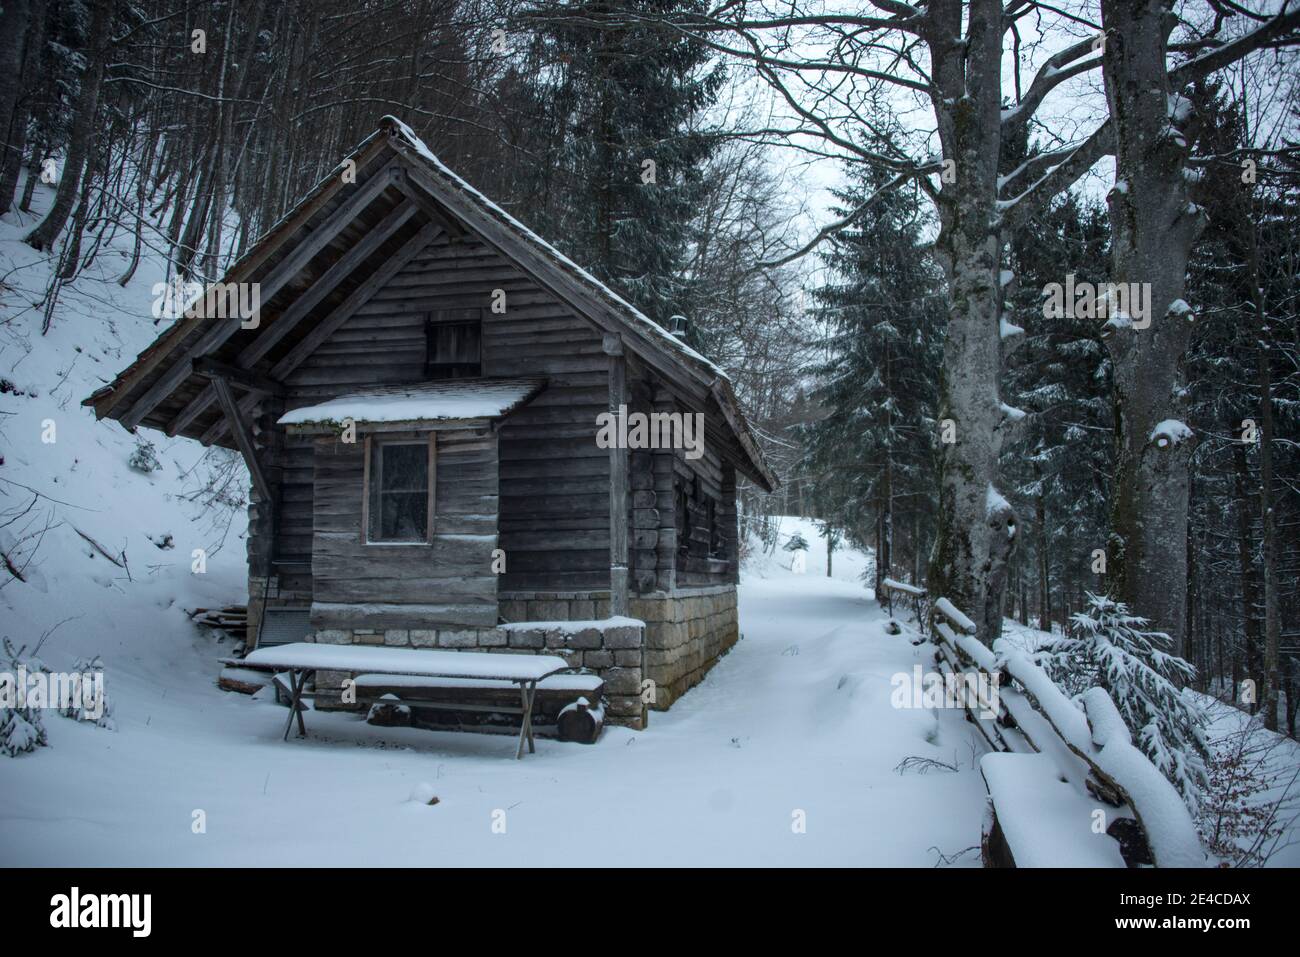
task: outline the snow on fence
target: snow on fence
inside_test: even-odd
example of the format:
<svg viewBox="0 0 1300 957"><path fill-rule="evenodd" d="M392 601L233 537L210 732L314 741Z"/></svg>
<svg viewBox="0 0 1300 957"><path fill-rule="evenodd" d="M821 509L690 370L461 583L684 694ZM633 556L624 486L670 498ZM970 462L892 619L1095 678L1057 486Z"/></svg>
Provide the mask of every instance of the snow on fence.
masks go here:
<svg viewBox="0 0 1300 957"><path fill-rule="evenodd" d="M1118 809L1107 832L1119 839L1124 856L1110 855L1116 867L1127 860L1148 861L1160 867L1201 867L1207 862L1191 817L1176 789L1132 742L1132 738L1108 692L1095 686L1073 702L1026 653L999 640L991 650L977 638L975 623L943 596L934 602L929 614L930 641L936 645L935 660L941 672L952 673L960 688L965 675L985 676L999 688L993 717L982 717L990 703L964 700L967 716L994 752L1048 756L1063 779L1074 788L1078 813L1040 816L1044 827L1057 827L1068 820L1069 834L1048 834L1017 819L1013 828L1000 827L997 814L1036 815L1031 795L998 793L997 781L1026 780L1018 775L991 774L983 768L991 808L982 842L985 864L995 864L1006 859L1035 860L1040 848L992 845L1001 842L1047 842L1064 853L1059 859L1106 863L1106 857L1079 843L1077 855L1068 853L1068 842L1097 841L1091 818L1099 801ZM1135 829L1114 826L1130 815L1141 826L1143 848L1131 848Z"/></svg>
<svg viewBox="0 0 1300 957"><path fill-rule="evenodd" d="M892 617L894 613L893 608L894 596L898 594L900 601L906 603L919 622L923 620L925 613L926 590L922 587L898 581L891 578L884 578L881 583L881 590L883 594L877 596L886 609L888 614Z"/></svg>

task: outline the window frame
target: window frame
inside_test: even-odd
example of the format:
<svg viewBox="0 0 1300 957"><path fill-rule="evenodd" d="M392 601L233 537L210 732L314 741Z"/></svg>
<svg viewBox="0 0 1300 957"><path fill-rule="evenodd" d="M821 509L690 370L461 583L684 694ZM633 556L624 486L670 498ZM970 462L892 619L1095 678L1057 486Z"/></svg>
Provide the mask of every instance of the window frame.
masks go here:
<svg viewBox="0 0 1300 957"><path fill-rule="evenodd" d="M425 342L424 379L428 381L444 381L462 378L478 378L484 376L484 323L482 310L476 308L441 310L425 313ZM457 326L477 329L478 358L476 363L445 362L439 363L434 361L435 329ZM477 366L476 372L463 371L460 366ZM435 375L436 371L444 374Z"/></svg>
<svg viewBox="0 0 1300 957"><path fill-rule="evenodd" d="M383 435L368 435L363 438L363 472L360 540L362 544L387 547L402 546L427 546L432 544L435 532L436 504L436 431L431 431L426 434L414 433L398 433ZM427 446L426 530L423 539L400 540L376 539L371 536L372 463L376 451L386 445L404 445L417 446L422 444Z"/></svg>

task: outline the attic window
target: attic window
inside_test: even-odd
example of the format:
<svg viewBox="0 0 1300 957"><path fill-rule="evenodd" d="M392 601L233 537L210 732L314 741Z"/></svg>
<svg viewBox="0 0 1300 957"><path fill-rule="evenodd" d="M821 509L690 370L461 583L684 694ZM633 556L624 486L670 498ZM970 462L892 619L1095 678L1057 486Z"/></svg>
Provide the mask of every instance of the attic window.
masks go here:
<svg viewBox="0 0 1300 957"><path fill-rule="evenodd" d="M481 350L482 324L479 310L455 310L431 314L426 326L426 379L444 379L477 377L482 374Z"/></svg>
<svg viewBox="0 0 1300 957"><path fill-rule="evenodd" d="M434 437L431 433L426 439L401 441L367 438L365 481L366 541L370 543L428 543L431 539L435 466Z"/></svg>

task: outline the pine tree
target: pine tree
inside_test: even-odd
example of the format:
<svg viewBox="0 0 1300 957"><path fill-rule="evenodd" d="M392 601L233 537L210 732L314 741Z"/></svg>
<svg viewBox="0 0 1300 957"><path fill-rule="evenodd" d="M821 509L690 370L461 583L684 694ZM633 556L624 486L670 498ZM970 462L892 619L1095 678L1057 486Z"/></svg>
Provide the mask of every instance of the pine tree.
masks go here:
<svg viewBox="0 0 1300 957"><path fill-rule="evenodd" d="M1108 235L1104 211L1066 194L1010 238L1006 260L1014 278L1006 300L1004 339L1023 328L1024 338L1005 363L1004 391L1008 404L1026 415L1016 423L1002 453L1002 467L1018 513L1025 521L1009 591L1018 591L1024 621L1028 617L1023 605L1036 605L1040 629L1049 630L1054 609L1064 627L1072 600L1085 586L1098 587L1092 552L1106 547L1109 478L1113 464L1110 362L1100 335L1104 319L1068 311L1065 316L1045 316L1044 290L1073 274L1078 284L1105 280L1105 248Z"/></svg>
<svg viewBox="0 0 1300 957"><path fill-rule="evenodd" d="M682 269L692 238L690 229L702 186L701 169L717 142L699 128L703 112L714 102L726 75L699 41L669 37L655 28L629 26L623 18L703 10L696 0L637 0L614 7L601 0L593 0L552 11L535 11L538 48L531 54L541 65L530 97L554 133L546 152L555 169L538 168L534 173L546 187L534 218L542 233L562 238L568 254L627 297L663 327L683 307Z"/></svg>
<svg viewBox="0 0 1300 957"><path fill-rule="evenodd" d="M29 752L48 744L41 708L25 703L19 705L17 681L20 675L20 669L27 674L46 670L39 660L24 654L22 649L15 649L10 640L6 637L3 641L3 655L0 659L5 674L0 677L0 696L9 703L0 703L0 753L10 757Z"/></svg>
<svg viewBox="0 0 1300 957"><path fill-rule="evenodd" d="M825 414L800 432L806 449L802 472L818 515L840 527L852 542L876 546L876 585L899 564L902 577L916 577L930 540L936 490L933 485L937 436L936 412L942 349L942 309L938 271L923 248L922 234L927 224L920 198L907 190L889 193L833 239L823 258L834 279L815 291L815 318L827 331L824 361L812 370L820 385L814 394ZM835 193L838 217L857 206L882 183L880 173L853 169L848 187Z"/></svg>
<svg viewBox="0 0 1300 957"><path fill-rule="evenodd" d="M1193 677L1194 669L1188 662L1167 652L1173 643L1167 634L1147 630L1148 620L1130 614L1125 605L1106 596L1088 593L1086 609L1071 616L1071 632L1042 646L1036 658L1060 686L1077 695L1095 685L1107 690L1140 749L1177 789L1192 811L1197 808L1201 793L1208 784L1205 759L1208 748L1204 730L1205 715L1190 692L1181 688Z"/></svg>

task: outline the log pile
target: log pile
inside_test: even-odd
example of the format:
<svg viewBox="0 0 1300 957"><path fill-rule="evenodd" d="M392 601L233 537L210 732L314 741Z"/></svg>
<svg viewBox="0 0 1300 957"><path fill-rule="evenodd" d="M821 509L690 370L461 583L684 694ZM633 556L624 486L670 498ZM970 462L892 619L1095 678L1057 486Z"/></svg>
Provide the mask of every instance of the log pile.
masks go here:
<svg viewBox="0 0 1300 957"><path fill-rule="evenodd" d="M199 625L222 631L231 637L243 642L247 640L247 606L231 605L218 609L196 608L189 612L192 621Z"/></svg>

